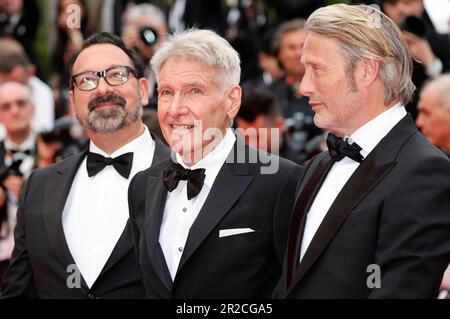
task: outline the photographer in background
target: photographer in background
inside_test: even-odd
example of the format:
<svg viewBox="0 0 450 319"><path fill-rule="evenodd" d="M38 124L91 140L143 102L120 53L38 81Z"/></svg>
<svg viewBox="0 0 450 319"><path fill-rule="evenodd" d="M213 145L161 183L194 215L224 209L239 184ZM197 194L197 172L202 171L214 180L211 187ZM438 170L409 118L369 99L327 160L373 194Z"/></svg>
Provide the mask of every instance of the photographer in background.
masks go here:
<svg viewBox="0 0 450 319"><path fill-rule="evenodd" d="M58 162L72 155L78 154L79 152L88 147L88 140L84 133L83 129L75 117L65 116L56 120L54 130L47 132L40 133L37 139L37 143L38 155L36 159L36 166L40 168L45 167Z"/></svg>
<svg viewBox="0 0 450 319"><path fill-rule="evenodd" d="M6 137L0 144L0 254L0 283L9 261L14 244L13 232L16 222L16 216L18 200L22 186L33 168L35 167L36 139L31 127L31 120L33 115L34 109L30 99L31 92L29 87L20 83L12 82L7 82L0 85L0 121L4 124L6 131Z"/></svg>
<svg viewBox="0 0 450 319"><path fill-rule="evenodd" d="M156 44L158 43L166 37L168 32L168 28L164 12L157 6L150 4L141 4L137 5L133 5L123 14L123 20L122 37L128 48L136 50L144 61L144 65L148 66L150 60L153 55ZM156 108L157 99L155 89L156 81L149 68L146 66L145 74L150 83L149 84L150 91L149 92L150 99L149 103L151 108Z"/></svg>
<svg viewBox="0 0 450 319"><path fill-rule="evenodd" d="M381 0L381 9L401 28L406 41L408 45L409 52L414 60L414 65L412 78L413 82L417 89L412 101L407 106L407 110L416 118L418 113L417 108L417 104L419 97L419 93L426 80L435 78L450 69L450 42L447 34L440 34L436 32L424 8L423 0Z"/></svg>
<svg viewBox="0 0 450 319"><path fill-rule="evenodd" d="M301 161L307 160L309 156L304 156L300 154L314 153L314 151L308 151L307 148L315 148L309 146L311 141L321 140L315 137L322 135L322 130L315 126L313 119L314 117L314 112L309 104L309 97L302 96L299 91L299 86L302 80L305 70L301 61L303 43L306 35L304 28L305 20L301 19L294 19L283 23L278 28L274 36L272 46L275 53L284 71L284 75L272 83L269 87L270 91L273 92L281 108L287 131L287 142L296 154L301 157ZM313 142L314 146L319 144Z"/></svg>

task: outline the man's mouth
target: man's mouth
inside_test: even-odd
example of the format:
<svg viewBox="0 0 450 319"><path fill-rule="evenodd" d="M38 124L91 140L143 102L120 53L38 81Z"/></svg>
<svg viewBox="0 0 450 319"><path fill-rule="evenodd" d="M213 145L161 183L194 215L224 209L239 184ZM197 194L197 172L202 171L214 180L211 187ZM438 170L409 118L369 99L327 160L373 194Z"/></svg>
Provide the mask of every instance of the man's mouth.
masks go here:
<svg viewBox="0 0 450 319"><path fill-rule="evenodd" d="M88 109L90 111L92 111L98 108L103 108L109 107L107 108L119 107L117 106L124 108L126 104L126 100L122 97L117 95L109 95L105 96L98 96L93 99L89 102Z"/></svg>
<svg viewBox="0 0 450 319"><path fill-rule="evenodd" d="M310 101L309 103L311 107L313 110L315 109L322 104L322 103L314 101Z"/></svg>
<svg viewBox="0 0 450 319"><path fill-rule="evenodd" d="M191 129L195 126L191 125L181 125L177 124L179 125L172 124L171 127L176 130L187 129Z"/></svg>
<svg viewBox="0 0 450 319"><path fill-rule="evenodd" d="M110 107L109 108L120 106L118 104L114 103L97 103L94 107L94 109Z"/></svg>

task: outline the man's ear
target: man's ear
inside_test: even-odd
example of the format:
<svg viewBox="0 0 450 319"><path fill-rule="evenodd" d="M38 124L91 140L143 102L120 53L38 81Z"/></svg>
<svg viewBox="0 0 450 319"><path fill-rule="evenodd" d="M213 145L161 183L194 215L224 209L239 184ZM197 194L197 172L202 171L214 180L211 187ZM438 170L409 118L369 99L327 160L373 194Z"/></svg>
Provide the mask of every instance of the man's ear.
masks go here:
<svg viewBox="0 0 450 319"><path fill-rule="evenodd" d="M29 77L35 76L36 74L36 69L35 65L32 65L32 64L28 66L28 73Z"/></svg>
<svg viewBox="0 0 450 319"><path fill-rule="evenodd" d="M141 99L141 102L143 106L147 105L149 102L149 83L148 79L144 78L140 78L139 81L139 87Z"/></svg>
<svg viewBox="0 0 450 319"><path fill-rule="evenodd" d="M365 86L369 86L377 79L379 71L380 63L378 60L372 59L363 59L358 63L360 63L359 67L359 71L360 73L358 78L358 82L361 83L365 84Z"/></svg>
<svg viewBox="0 0 450 319"><path fill-rule="evenodd" d="M279 115L275 120L275 124L276 128L280 129L280 133L284 132L285 126L285 121L283 116Z"/></svg>
<svg viewBox="0 0 450 319"><path fill-rule="evenodd" d="M227 97L228 101L227 110L228 108L227 113L230 119L234 119L236 116L239 110L241 104L242 92L242 88L238 85L234 85L230 90Z"/></svg>

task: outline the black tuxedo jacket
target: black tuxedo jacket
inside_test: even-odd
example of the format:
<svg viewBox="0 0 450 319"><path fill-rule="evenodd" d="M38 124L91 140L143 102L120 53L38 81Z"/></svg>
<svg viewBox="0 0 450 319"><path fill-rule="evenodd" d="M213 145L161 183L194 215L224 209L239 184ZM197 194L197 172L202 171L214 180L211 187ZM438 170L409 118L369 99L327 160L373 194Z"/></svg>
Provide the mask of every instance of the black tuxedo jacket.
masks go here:
<svg viewBox="0 0 450 319"><path fill-rule="evenodd" d="M330 157L328 151L319 155L308 165L299 187L299 195L292 218L282 277L273 296L279 298L436 298L443 273L450 260L450 161L445 155L427 141L417 130L411 117L407 115L387 134L354 172L331 206L299 264L299 254L307 212L324 178Z"/></svg>
<svg viewBox="0 0 450 319"><path fill-rule="evenodd" d="M269 298L281 273L281 267L287 236L288 225L295 194L295 187L303 171L301 167L287 160L274 156L268 157L273 161L279 161L279 170L274 174L262 174L261 169L264 165L260 161L249 163L248 158L256 158L257 151L243 145L242 140L238 139L229 157L234 155L238 144L250 155L243 163L231 163L227 160L222 167L205 202L191 228L187 240L175 279L172 281L159 241L160 229L167 195L167 191L163 183L163 171L170 163L170 159L136 175L130 184L129 193L130 218L138 250L138 256L143 274L146 296L152 298ZM223 229L244 228L253 228L254 232L219 238L219 231Z"/></svg>
<svg viewBox="0 0 450 319"><path fill-rule="evenodd" d="M30 176L22 192L18 213L17 225L15 231L15 245L10 265L4 278L1 291L3 297L75 298L144 298L144 288L142 284L142 278L136 258L129 222L127 224L112 253L93 286L89 289L81 277L81 288L69 288L67 284L68 278L74 271L67 266L75 264L67 245L62 226L62 213L75 175L87 152L70 157L63 161L47 168L35 170ZM170 156L168 148L155 138L155 151L152 165ZM80 229L80 237L84 233Z"/></svg>

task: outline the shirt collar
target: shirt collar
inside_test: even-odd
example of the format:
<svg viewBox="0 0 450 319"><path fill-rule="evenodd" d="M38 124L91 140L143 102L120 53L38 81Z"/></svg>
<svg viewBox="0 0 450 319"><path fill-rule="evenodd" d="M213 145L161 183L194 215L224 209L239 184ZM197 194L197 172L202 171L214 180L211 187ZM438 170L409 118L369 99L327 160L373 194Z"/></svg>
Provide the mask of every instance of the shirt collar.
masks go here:
<svg viewBox="0 0 450 319"><path fill-rule="evenodd" d="M4 141L4 145L6 150L10 150L13 149L21 151L30 150L34 150L35 148L36 139L34 134L32 132L29 137L22 143L18 145L10 140L7 136Z"/></svg>
<svg viewBox="0 0 450 319"><path fill-rule="evenodd" d="M108 157L114 158L129 152L133 152L134 153L143 150L147 149L148 142L154 144L155 142L151 137L149 140L150 135L149 131L146 125L143 125L145 131L139 136L130 142L126 144L111 154L108 154L102 150L97 146L95 144L92 140L90 142L89 151L95 153Z"/></svg>
<svg viewBox="0 0 450 319"><path fill-rule="evenodd" d="M362 148L361 153L365 158L376 146L403 117L407 115L407 113L404 106L399 103L397 103L356 130L348 139L350 144L355 142Z"/></svg>
<svg viewBox="0 0 450 319"><path fill-rule="evenodd" d="M224 163L232 149L236 141L236 137L230 128L228 128L224 137L222 141L209 153L203 158L195 164L190 167L186 165L183 161L181 156L177 152L176 155L177 162L185 168L193 170L200 168L204 168L206 177L205 178L204 184L211 188L217 175Z"/></svg>

